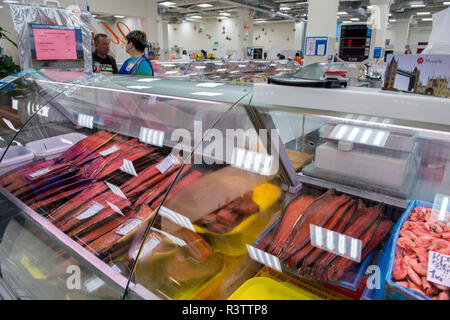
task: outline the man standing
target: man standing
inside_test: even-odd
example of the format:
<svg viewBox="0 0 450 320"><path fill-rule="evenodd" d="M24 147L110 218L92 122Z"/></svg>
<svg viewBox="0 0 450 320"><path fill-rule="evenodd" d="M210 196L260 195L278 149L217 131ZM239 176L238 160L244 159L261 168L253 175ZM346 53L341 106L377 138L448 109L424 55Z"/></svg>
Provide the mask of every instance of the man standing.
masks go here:
<svg viewBox="0 0 450 320"><path fill-rule="evenodd" d="M110 50L109 44L109 40L106 34L98 33L94 38L94 43L96 50L92 53L93 67L93 71L97 73L99 72L111 74L114 74L118 72L116 62L114 58L108 54Z"/></svg>
<svg viewBox="0 0 450 320"><path fill-rule="evenodd" d="M127 40L126 51L131 57L125 61L122 66L118 73L121 74L125 74L142 75L153 76L153 71L151 62L145 54L145 49L147 44L147 40L146 35L143 31L135 30L127 34L126 38Z"/></svg>

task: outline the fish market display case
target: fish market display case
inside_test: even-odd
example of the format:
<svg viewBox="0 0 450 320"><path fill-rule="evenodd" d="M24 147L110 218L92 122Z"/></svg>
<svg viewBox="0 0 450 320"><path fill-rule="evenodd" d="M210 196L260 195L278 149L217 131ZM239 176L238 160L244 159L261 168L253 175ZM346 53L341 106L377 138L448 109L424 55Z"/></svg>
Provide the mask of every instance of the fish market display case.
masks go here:
<svg viewBox="0 0 450 320"><path fill-rule="evenodd" d="M361 89L319 89L286 87L274 85L236 86L212 82L171 80L136 76L90 75L40 71L21 77L3 89L1 93L7 103L0 109L4 118L12 108L12 97L24 96L17 113L25 112L23 121L16 130L1 132L7 143L0 162L15 163L14 140L19 141L31 156L0 174L0 196L3 210L0 214L0 288L15 298L52 299L225 299L259 271L261 264L299 277L351 290L358 289L368 267L383 248L388 235L411 199L433 200L437 194L448 194L450 189L450 142L449 103L447 99ZM28 102L39 105L35 112L26 113ZM433 112L421 114L422 106Z"/></svg>

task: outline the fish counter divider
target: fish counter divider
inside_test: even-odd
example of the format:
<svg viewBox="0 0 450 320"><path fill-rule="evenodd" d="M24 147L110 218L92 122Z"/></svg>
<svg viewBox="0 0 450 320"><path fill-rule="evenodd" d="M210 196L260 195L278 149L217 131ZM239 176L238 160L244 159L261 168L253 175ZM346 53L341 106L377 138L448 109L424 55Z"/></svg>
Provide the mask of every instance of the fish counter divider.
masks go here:
<svg viewBox="0 0 450 320"><path fill-rule="evenodd" d="M114 283L124 290L126 289L127 278L120 274L104 262L89 252L56 227L49 221L42 217L17 198L17 197L2 187L0 187L0 192L28 216L27 217L49 236L55 238L69 253L73 254L78 258L87 263L97 271L108 278ZM131 284L130 289L143 299L152 300L160 300L160 298L139 284Z"/></svg>

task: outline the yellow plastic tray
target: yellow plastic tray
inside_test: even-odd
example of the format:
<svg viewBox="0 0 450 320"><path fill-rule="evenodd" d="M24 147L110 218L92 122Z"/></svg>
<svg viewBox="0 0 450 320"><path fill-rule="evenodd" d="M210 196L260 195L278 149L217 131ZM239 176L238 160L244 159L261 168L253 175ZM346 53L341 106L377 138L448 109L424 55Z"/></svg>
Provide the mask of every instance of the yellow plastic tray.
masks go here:
<svg viewBox="0 0 450 320"><path fill-rule="evenodd" d="M251 215L234 228L228 232L221 234L213 232L204 227L199 226L194 223L193 225L195 229L199 234L203 234L211 244L216 251L231 256L235 256L245 254L247 251L245 244L253 242L261 232L269 220L272 213L271 207L280 199L282 192L279 187L271 183L265 183L253 189L253 201L259 205L260 212Z"/></svg>
<svg viewBox="0 0 450 320"><path fill-rule="evenodd" d="M278 282L272 279L265 277L256 277L248 280L226 300L322 300L322 299L287 282Z"/></svg>

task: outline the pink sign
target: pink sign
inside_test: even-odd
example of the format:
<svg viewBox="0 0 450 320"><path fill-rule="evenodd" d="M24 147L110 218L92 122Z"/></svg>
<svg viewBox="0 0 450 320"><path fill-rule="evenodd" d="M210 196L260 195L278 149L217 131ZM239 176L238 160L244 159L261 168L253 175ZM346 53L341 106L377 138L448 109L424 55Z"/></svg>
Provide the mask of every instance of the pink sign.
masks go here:
<svg viewBox="0 0 450 320"><path fill-rule="evenodd" d="M75 30L64 30L42 29L33 29L36 53L36 60L77 60L75 36Z"/></svg>

